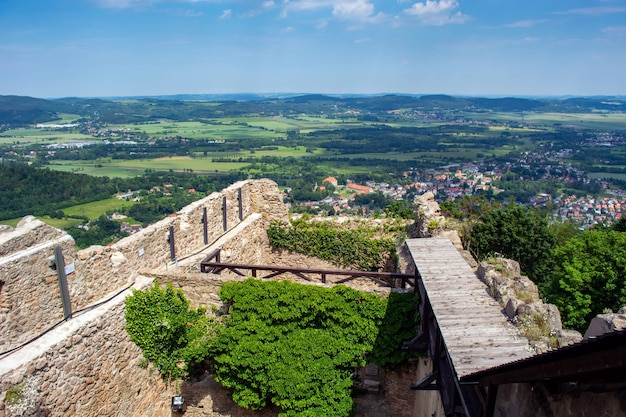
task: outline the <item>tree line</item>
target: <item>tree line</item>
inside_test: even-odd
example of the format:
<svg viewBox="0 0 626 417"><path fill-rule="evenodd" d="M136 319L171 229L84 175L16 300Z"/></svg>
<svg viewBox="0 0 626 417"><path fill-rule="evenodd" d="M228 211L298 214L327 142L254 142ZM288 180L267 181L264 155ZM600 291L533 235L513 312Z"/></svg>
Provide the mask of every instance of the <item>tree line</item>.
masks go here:
<svg viewBox="0 0 626 417"><path fill-rule="evenodd" d="M452 202L442 203L441 208L446 214L462 221L461 231L464 238L464 245L476 258L481 260L498 255L518 261L523 274L527 275L538 285L542 298L558 307L564 326L584 332L594 316L607 311L616 311L626 305L626 219L622 218L611 226L599 225L591 229L581 230L571 223L550 224L546 212L513 204L503 204L484 199L468 197L456 203Z"/></svg>

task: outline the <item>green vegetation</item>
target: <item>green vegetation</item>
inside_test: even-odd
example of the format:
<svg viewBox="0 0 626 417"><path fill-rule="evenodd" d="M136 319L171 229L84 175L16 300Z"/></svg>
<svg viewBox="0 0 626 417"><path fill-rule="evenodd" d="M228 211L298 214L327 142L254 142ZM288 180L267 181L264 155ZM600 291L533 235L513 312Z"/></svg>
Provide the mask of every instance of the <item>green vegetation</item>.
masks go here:
<svg viewBox="0 0 626 417"><path fill-rule="evenodd" d="M134 203L131 201L122 200L115 197L111 197L103 200L95 201L90 203L80 204L69 207L63 209L63 213L68 217L81 218L87 218L90 220L98 219L102 214L106 213L121 212L125 209L131 207Z"/></svg>
<svg viewBox="0 0 626 417"><path fill-rule="evenodd" d="M564 244L555 248L553 256L555 267L549 279L544 285L546 295L550 301L557 305L563 317L563 324L584 332L593 317L607 309L615 311L626 305L626 232L602 228L584 231Z"/></svg>
<svg viewBox="0 0 626 417"><path fill-rule="evenodd" d="M214 366L217 380L232 391L234 401L245 408L260 409L271 403L282 408L281 416L349 416L353 408L352 393L354 367L365 365L367 360L392 367L402 363L405 357L398 349L402 340L415 332L416 300L412 294L392 294L388 300L340 286L329 289L292 283L288 281L264 281L249 279L242 283L225 283L220 292L221 299L231 305L230 312L225 321L226 325L218 334L215 344ZM394 317L385 318L387 311L393 311ZM386 327L393 320L397 321L395 326ZM402 323L404 328L398 328L398 323Z"/></svg>
<svg viewBox="0 0 626 417"><path fill-rule="evenodd" d="M100 200L109 198L118 191L117 184L106 178L97 178L85 176L81 176L42 169L35 169L21 164L0 164L0 182L2 189L0 196L0 219L8 219L28 215L44 215L81 203Z"/></svg>
<svg viewBox="0 0 626 417"><path fill-rule="evenodd" d="M479 260L497 254L518 261L522 271L538 283L542 283L552 266L551 251L555 244L555 239L548 227L548 220L545 215L537 211L513 204L509 204L502 207L491 209L482 214L479 221L473 225L469 249Z"/></svg>
<svg viewBox="0 0 626 417"><path fill-rule="evenodd" d="M327 222L310 222L303 218L290 221L290 226L280 222L273 222L267 230L272 248L281 248L315 257L332 262L334 265L369 271L375 271L382 270L391 262L394 269L396 261L396 239L388 236L375 238L376 233L381 231L362 226L341 228L334 224Z"/></svg>
<svg viewBox="0 0 626 417"><path fill-rule="evenodd" d="M610 227L599 226L593 229L581 231L569 223L549 225L543 213L512 204L505 206L477 199L464 199L463 204L447 203L441 206L449 214L464 222L462 229L472 234L467 241L472 252L480 259L489 259L495 255L517 260L523 272L538 284L542 298L558 307L564 326L584 332L593 317L606 310L615 311L626 305L626 220L622 219ZM544 334L545 327L538 318L529 318L524 325L529 335ZM469 206L475 211L473 215L466 214Z"/></svg>
<svg viewBox="0 0 626 417"><path fill-rule="evenodd" d="M104 246L128 235L129 234L120 232L120 223L109 219L105 215L101 215L97 220L90 222L88 228L68 227L66 231L74 238L77 249L83 249L93 245L100 245Z"/></svg>
<svg viewBox="0 0 626 417"><path fill-rule="evenodd" d="M214 322L207 317L203 308L191 309L188 301L181 290L174 290L170 284L165 289L161 289L156 282L151 288L144 291L134 290L132 295L126 299L126 329L132 341L139 346L145 359L153 363L162 375L168 379L184 378L198 368L208 356L215 327Z"/></svg>
<svg viewBox="0 0 626 417"><path fill-rule="evenodd" d="M200 369L205 361L211 361L218 382L230 389L236 403L245 408L261 409L271 403L282 408L281 416L311 416L316 415L348 417L353 409L352 392L354 385L353 375L355 368L368 362L391 368L402 365L409 356L399 349L401 342L414 336L418 321L416 296L411 293L391 293L387 299L371 293L363 293L338 284L330 289L293 283L289 281L264 281L250 278L242 282L226 282L220 290L220 298L230 308L219 324L207 317L203 308L189 309L189 303L180 290L174 290L170 284L164 290L156 284L146 291L135 291L126 301L126 328L133 341L141 348L145 359L153 364L166 379L183 378Z"/></svg>

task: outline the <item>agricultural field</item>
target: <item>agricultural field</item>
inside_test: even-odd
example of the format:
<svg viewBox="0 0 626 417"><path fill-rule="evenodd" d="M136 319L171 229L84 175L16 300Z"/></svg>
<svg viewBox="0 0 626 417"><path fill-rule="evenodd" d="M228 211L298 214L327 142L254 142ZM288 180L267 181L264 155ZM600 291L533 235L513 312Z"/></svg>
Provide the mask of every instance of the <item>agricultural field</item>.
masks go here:
<svg viewBox="0 0 626 417"><path fill-rule="evenodd" d="M45 145L60 144L72 142L100 142L101 140L90 135L74 132L68 132L55 129L46 129L31 127L33 128L25 128L11 129L0 133L0 145L12 144L24 146L25 145Z"/></svg>
<svg viewBox="0 0 626 417"><path fill-rule="evenodd" d="M261 126L252 126L245 123L234 120L222 119L205 123L201 122L180 122L162 121L138 124L107 125L109 129L121 130L133 133L144 133L151 137L172 137L176 136L194 139L227 140L237 140L251 137L267 139L281 139L285 137L283 132L261 128Z"/></svg>
<svg viewBox="0 0 626 417"><path fill-rule="evenodd" d="M538 128L551 130L555 127L569 127L593 129L607 129L626 130L626 115L622 112L601 112L579 113L536 112L492 112L490 113L463 113L464 117L468 119L477 121L486 120L498 121L504 123L523 123L527 125L522 131L529 131L534 125Z"/></svg>
<svg viewBox="0 0 626 417"><path fill-rule="evenodd" d="M101 215L107 212L112 212L121 210L124 207L128 207L134 204L132 201L121 200L115 197L113 197L108 199L74 206L62 209L66 216L71 218L77 216L81 216L89 218L91 220L97 219Z"/></svg>
<svg viewBox="0 0 626 417"><path fill-rule="evenodd" d="M104 176L126 178L141 175L148 169L160 171L178 171L178 172L191 170L197 173L215 173L236 171L247 165L246 163L234 162L212 162L210 158L201 157L197 159L184 156L174 156L170 157L152 159L112 160L108 158L104 160L84 161L79 161L57 160L53 161L45 167L55 170L79 173L97 176Z"/></svg>

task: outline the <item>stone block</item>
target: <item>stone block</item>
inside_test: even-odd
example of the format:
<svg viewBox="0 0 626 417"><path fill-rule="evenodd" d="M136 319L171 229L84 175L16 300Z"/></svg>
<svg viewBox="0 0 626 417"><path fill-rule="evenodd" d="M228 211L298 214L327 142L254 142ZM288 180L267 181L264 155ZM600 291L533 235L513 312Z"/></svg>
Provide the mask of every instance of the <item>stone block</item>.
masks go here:
<svg viewBox="0 0 626 417"><path fill-rule="evenodd" d="M380 372L379 368L377 365L373 364L367 364L364 369L364 374L367 376L378 376Z"/></svg>
<svg viewBox="0 0 626 417"><path fill-rule="evenodd" d="M381 382L377 380L367 379L366 378L363 382L363 386L368 392L372 392L377 393L380 391Z"/></svg>
<svg viewBox="0 0 626 417"><path fill-rule="evenodd" d="M504 310L507 315L511 320L515 318L518 309L524 302L514 297L510 297L507 302Z"/></svg>

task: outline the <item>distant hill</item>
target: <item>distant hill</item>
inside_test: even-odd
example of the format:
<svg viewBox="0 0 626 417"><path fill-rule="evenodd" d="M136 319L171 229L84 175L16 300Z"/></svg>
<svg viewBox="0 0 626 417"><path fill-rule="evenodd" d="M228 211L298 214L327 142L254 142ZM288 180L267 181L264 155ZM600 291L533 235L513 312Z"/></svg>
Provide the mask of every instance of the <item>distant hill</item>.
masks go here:
<svg viewBox="0 0 626 417"><path fill-rule="evenodd" d="M57 120L59 113L77 114L82 117L97 117L105 123L126 123L148 121L157 119L184 120L194 120L227 116L234 117L259 114L318 113L331 113L345 109L356 110L364 114L368 114L404 109L413 109L423 111L434 111L453 110L510 112L533 111L571 112L612 111L626 111L626 97L608 97L529 98L509 97L502 98L458 97L447 95L425 95L419 96L395 94L358 96L349 95L339 96L316 94L301 95L285 93L276 95L244 94L216 95L207 94L201 95L186 94L154 97L84 98L69 97L51 100L19 96L0 96L0 124L22 126ZM206 105L210 102L218 105Z"/></svg>

